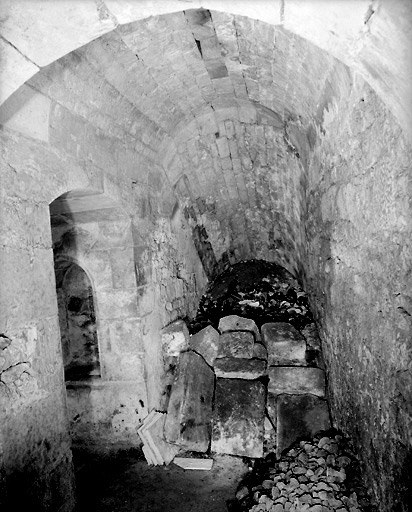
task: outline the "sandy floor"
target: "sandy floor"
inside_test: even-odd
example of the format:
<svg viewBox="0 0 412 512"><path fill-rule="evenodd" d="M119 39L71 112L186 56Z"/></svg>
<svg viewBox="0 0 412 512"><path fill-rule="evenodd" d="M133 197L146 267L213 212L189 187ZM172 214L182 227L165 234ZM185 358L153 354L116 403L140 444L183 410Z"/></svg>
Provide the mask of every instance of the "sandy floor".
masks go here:
<svg viewBox="0 0 412 512"><path fill-rule="evenodd" d="M248 472L248 467L240 458L228 456L216 456L212 471L184 470L172 463L166 467L149 467L145 461L130 454L113 457L107 456L99 458L76 454L75 463L77 476L78 512L174 512L227 512L227 501L233 499L240 481Z"/></svg>

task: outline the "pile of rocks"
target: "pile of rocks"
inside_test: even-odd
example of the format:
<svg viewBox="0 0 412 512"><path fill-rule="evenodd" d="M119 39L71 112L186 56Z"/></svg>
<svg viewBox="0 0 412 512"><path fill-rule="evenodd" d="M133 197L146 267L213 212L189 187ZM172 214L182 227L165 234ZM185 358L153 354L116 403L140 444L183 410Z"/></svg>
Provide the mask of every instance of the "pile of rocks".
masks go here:
<svg viewBox="0 0 412 512"><path fill-rule="evenodd" d="M207 292L202 296L196 318L188 323L189 333L194 334L206 326L211 325L216 328L221 317L233 314L253 319L258 327L268 322L287 322L300 330L313 321L306 294L292 275L283 268L273 263L257 260L252 260L234 265L221 274L210 285Z"/></svg>
<svg viewBox="0 0 412 512"><path fill-rule="evenodd" d="M330 431L327 435L321 433L311 440L296 442L291 449L277 461L268 457L262 465L255 468L254 472L241 485L236 495L236 502L230 510L256 512L266 511L273 512L370 512L374 510L368 501L365 489L359 484L356 458L348 446L348 442L339 433Z"/></svg>

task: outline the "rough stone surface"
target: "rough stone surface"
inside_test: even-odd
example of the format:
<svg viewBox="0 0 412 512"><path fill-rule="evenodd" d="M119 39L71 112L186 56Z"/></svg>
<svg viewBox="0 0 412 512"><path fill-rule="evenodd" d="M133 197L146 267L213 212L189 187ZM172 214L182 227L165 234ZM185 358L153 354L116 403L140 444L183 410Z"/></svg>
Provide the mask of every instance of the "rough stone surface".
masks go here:
<svg viewBox="0 0 412 512"><path fill-rule="evenodd" d="M219 332L215 330L212 326L208 326L203 329L189 338L189 345L191 349L202 355L206 362L212 367L217 356L219 348Z"/></svg>
<svg viewBox="0 0 412 512"><path fill-rule="evenodd" d="M269 382L268 389L271 394L311 394L320 397L325 397L325 373L323 369L304 367L269 367Z"/></svg>
<svg viewBox="0 0 412 512"><path fill-rule="evenodd" d="M260 341L260 333L254 320L246 318L241 317L237 315L230 315L220 319L218 328L221 334L228 331L249 331L253 333L255 337L255 341Z"/></svg>
<svg viewBox="0 0 412 512"><path fill-rule="evenodd" d="M259 359L261 359L267 361L268 357L267 349L266 348L263 344L259 343L255 343L253 347L253 357Z"/></svg>
<svg viewBox="0 0 412 512"><path fill-rule="evenodd" d="M202 357L193 351L188 351L181 354L171 393L164 430L166 440L177 445L186 450L206 452L210 444L212 412L212 404L215 378L213 371L206 363Z"/></svg>
<svg viewBox="0 0 412 512"><path fill-rule="evenodd" d="M219 340L219 346L218 357L230 357L249 358L253 357L254 337L251 332L241 331L235 332L226 332L220 335Z"/></svg>
<svg viewBox="0 0 412 512"><path fill-rule="evenodd" d="M350 446L350 442L334 429L320 433L313 438L307 438L296 443L281 457L274 461L273 453L261 464L256 466L242 483L236 495L236 510L254 512L266 511L275 512L358 512L363 511L373 512L377 510L372 504L366 488L359 483L360 471L358 462Z"/></svg>
<svg viewBox="0 0 412 512"><path fill-rule="evenodd" d="M320 142L311 169L310 200L307 228L310 257L307 287L313 298L314 312L322 339L322 347L328 374L332 414L338 427L352 436L365 470L364 474L382 511L404 510L409 497L406 490L412 485L404 469L409 466L407 450L400 447L411 445L412 434L410 390L412 385L410 346L410 323L411 303L410 263L412 256L410 232L411 228L410 203L410 179L404 171L411 168L412 150L390 112L367 85L360 85L356 90L343 94L334 115L324 121L325 134ZM341 150L339 158L332 149L337 147ZM333 166L337 172L329 173Z"/></svg>
<svg viewBox="0 0 412 512"><path fill-rule="evenodd" d="M179 356L180 353L188 349L189 345L189 332L186 323L182 320L177 320L162 330L162 349L164 357L174 357Z"/></svg>
<svg viewBox="0 0 412 512"><path fill-rule="evenodd" d="M264 416L266 397L266 391L264 385L258 381L250 381L235 379L217 379L215 394L215 407L213 415L213 424L211 448L212 452L251 457L263 457L263 440Z"/></svg>
<svg viewBox="0 0 412 512"><path fill-rule="evenodd" d="M252 380L257 379L265 375L267 366L266 361L259 359L254 359L256 358L249 359L234 357L228 357L226 358L219 358L215 360L214 369L216 376L222 378L243 379Z"/></svg>
<svg viewBox="0 0 412 512"><path fill-rule="evenodd" d="M314 323L312 323L307 325L303 328L301 332L304 337L305 337L308 348L315 350L320 350L321 348L321 341L319 337L318 329Z"/></svg>
<svg viewBox="0 0 412 512"><path fill-rule="evenodd" d="M268 351L268 361L269 365L280 365L284 366L291 365L303 366L306 365L306 343L304 338L292 325L281 322L263 324L261 329L262 333L262 338Z"/></svg>
<svg viewBox="0 0 412 512"><path fill-rule="evenodd" d="M330 415L328 405L326 401L311 395L285 395L276 396L277 422L277 447L276 452L278 456L294 442L298 439L315 435L316 433L330 428ZM274 399L269 393L270 401Z"/></svg>

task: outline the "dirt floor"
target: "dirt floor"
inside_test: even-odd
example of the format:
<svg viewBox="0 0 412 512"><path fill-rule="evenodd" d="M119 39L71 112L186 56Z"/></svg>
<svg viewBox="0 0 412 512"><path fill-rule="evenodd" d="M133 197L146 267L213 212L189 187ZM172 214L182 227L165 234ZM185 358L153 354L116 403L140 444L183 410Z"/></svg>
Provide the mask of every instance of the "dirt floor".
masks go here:
<svg viewBox="0 0 412 512"><path fill-rule="evenodd" d="M213 469L209 471L193 470L184 470L172 463L168 466L150 467L138 454L130 453L100 457L75 452L74 458L75 464L78 501L77 512L228 512L227 502L234 499L237 487L242 479L249 471L249 467L241 458L224 455L214 457Z"/></svg>

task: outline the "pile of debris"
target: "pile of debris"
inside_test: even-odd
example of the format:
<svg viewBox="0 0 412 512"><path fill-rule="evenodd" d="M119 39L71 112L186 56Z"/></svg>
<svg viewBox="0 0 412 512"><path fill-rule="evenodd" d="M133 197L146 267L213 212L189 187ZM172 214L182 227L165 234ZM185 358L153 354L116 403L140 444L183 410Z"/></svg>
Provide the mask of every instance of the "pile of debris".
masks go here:
<svg viewBox="0 0 412 512"><path fill-rule="evenodd" d="M371 505L366 492L359 482L359 468L355 457L349 446L348 441L339 432L331 431L317 434L314 438L297 442L278 460L272 455L256 467L240 486L230 510L240 512L261 512L265 511L274 512L371 512L375 510Z"/></svg>
<svg viewBox="0 0 412 512"><path fill-rule="evenodd" d="M194 335L190 335L184 320L177 320L162 330L162 349L164 366L161 410L150 414L138 431L144 444L143 450L149 464L168 464L179 452L212 453L255 458L262 458L273 449L279 452L288 447L296 438L330 428L328 404L325 398L326 381L324 369L314 366L314 359L309 356L316 337L313 331L307 327L304 331L312 344L308 344L307 338L290 324L282 322L272 322L262 325L260 331L253 320L235 315L230 315L219 319L218 330L209 325Z"/></svg>
<svg viewBox="0 0 412 512"><path fill-rule="evenodd" d="M273 263L256 260L242 262L229 268L215 279L201 299L196 319L188 323L189 331L193 334L210 324L216 328L221 317L233 314L253 319L259 327L268 322L286 322L291 324L299 330L313 322L306 294L293 276L282 267Z"/></svg>

